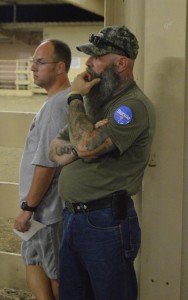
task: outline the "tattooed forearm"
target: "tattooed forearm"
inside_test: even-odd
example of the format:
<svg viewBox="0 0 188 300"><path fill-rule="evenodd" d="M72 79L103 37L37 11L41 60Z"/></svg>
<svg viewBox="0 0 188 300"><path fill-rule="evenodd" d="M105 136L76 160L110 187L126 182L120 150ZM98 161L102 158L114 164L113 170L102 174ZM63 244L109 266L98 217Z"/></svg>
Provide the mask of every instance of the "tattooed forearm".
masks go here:
<svg viewBox="0 0 188 300"><path fill-rule="evenodd" d="M76 148L80 155L80 156L85 157L93 155L100 155L107 152L111 149L112 143L109 137L108 132L105 128L105 126L103 126L96 128L94 124L90 121L86 114L83 103L79 100L75 100L70 104L69 115L69 133L71 144Z"/></svg>
<svg viewBox="0 0 188 300"><path fill-rule="evenodd" d="M93 130L94 127L90 120L88 118L86 114L84 106L82 102L78 100L79 101L75 100L73 104L71 103L69 111L69 133L72 144L77 145L85 136L85 138L89 136Z"/></svg>
<svg viewBox="0 0 188 300"><path fill-rule="evenodd" d="M58 134L57 137L58 139L65 140L69 140L69 134L68 123L64 128L60 129Z"/></svg>
<svg viewBox="0 0 188 300"><path fill-rule="evenodd" d="M72 148L73 148L71 144L65 144L67 145L63 145L60 147L60 151L59 155L67 154L71 154L72 152Z"/></svg>
<svg viewBox="0 0 188 300"><path fill-rule="evenodd" d="M71 115L70 118L70 139L73 144L75 143L76 144L80 142L81 140L89 137L94 128L93 125L85 115L80 115L80 114L75 117L75 115Z"/></svg>

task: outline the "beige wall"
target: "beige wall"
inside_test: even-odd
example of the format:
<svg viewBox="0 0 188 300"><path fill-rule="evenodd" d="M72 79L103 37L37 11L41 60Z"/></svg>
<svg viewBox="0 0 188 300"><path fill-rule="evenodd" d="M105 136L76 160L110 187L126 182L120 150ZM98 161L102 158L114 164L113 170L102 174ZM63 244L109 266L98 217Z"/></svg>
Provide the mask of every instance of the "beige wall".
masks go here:
<svg viewBox="0 0 188 300"><path fill-rule="evenodd" d="M20 41L16 41L13 43L1 43L0 46L0 60L8 60L21 59L25 59L29 58L33 53L35 48L36 47L32 45L28 45Z"/></svg>
<svg viewBox="0 0 188 300"><path fill-rule="evenodd" d="M79 56L83 57L85 55L75 49L77 44L82 43L88 42L88 37L91 32L98 32L103 25L103 23L92 24L88 23L88 24L79 25L77 24L67 25L69 24L61 25L44 25L43 30L43 39L53 38L62 40L69 44L71 48L73 56ZM13 59L24 59L32 56L34 51L36 47L35 45L28 45L22 41L14 40L13 42L3 43L0 44L0 60Z"/></svg>
<svg viewBox="0 0 188 300"><path fill-rule="evenodd" d="M85 69L85 62L87 57L84 53L80 52L76 49L76 46L80 44L86 43L88 42L88 38L90 33L96 33L103 27L103 23L99 23L101 24L93 25L81 25L75 24L69 25L65 25L61 27L55 26L45 26L44 29L44 39L54 38L62 40L67 43L70 47L72 52L72 57L76 60L76 64L72 63L70 70L69 75L70 80L72 81L77 74Z"/></svg>
<svg viewBox="0 0 188 300"><path fill-rule="evenodd" d="M145 10L145 54L144 85L145 89L155 104L157 116L157 127L156 136L153 147L153 151L156 156L156 168L150 168L146 174L145 180L146 188L143 197L143 223L146 233L143 245L144 249L149 249L148 253L143 253L142 260L142 272L141 283L142 295L146 292L154 298L151 299L157 299L157 294L160 299L180 299L181 295L181 278L182 222L183 192L184 145L184 124L185 94L185 42L186 20L186 0L174 1L173 6L171 1L151 1L147 0Z"/></svg>
<svg viewBox="0 0 188 300"><path fill-rule="evenodd" d="M49 39L51 38L63 40L65 42L70 46L72 53L73 58L70 70L69 75L71 81L73 80L77 73L85 69L86 55L76 50L76 45L88 42L88 38L90 33L96 33L103 27L103 23L96 23L98 24L93 23L93 24L84 25L80 25L76 24L59 26L55 25L49 25L43 27L43 39ZM36 46L26 44L21 41L15 41L11 43L2 43L0 46L0 60L4 60L25 59L30 58L33 54L35 50Z"/></svg>
<svg viewBox="0 0 188 300"><path fill-rule="evenodd" d="M43 35L44 39L54 38L62 40L67 43L68 43L71 48L73 57L74 56L85 57L83 53L76 50L76 46L83 43L87 43L88 41L89 34L93 32L95 33L99 31L102 26L103 28L103 23L100 23L96 25L95 24L91 25L92 24L85 25L87 24L79 25L78 24L66 25L66 24L60 27L58 26L45 26L43 29Z"/></svg>
<svg viewBox="0 0 188 300"><path fill-rule="evenodd" d="M30 124L35 114L31 113L25 113L5 112L0 112L1 128L5 129L0 131L0 146L9 147L16 147L21 148L24 146L25 142L26 136L29 130Z"/></svg>
<svg viewBox="0 0 188 300"><path fill-rule="evenodd" d="M184 113L185 117L185 121L184 152L184 172L183 185L184 183L183 192L183 205L182 214L183 218L182 227L182 251L181 262L182 260L181 269L182 276L181 279L181 300L187 299L188 291L188 284L187 286L188 278L188 253L187 249L188 241L188 204L187 198L188 192L188 183L187 185L188 179L188 100L187 102L188 96L188 71L187 73L188 67L188 54L187 56L188 50L188 22L187 20L186 29L186 59L185 66L186 70L185 83L185 108ZM188 6L186 10L188 14Z"/></svg>
<svg viewBox="0 0 188 300"><path fill-rule="evenodd" d="M140 287L140 300L186 300L188 296L186 274L187 264L186 245L181 242L188 240L182 233L182 224L187 225L183 219L182 212L184 201L183 193L186 182L184 176L184 130L185 90L185 54L186 16L186 0L135 0L119 1L107 0L106 5L106 11L112 12L106 15L106 24L126 24L138 37L141 47L135 71L135 77L140 85L155 105L157 118L157 126L155 138L152 149L152 153L155 160L156 166L147 168L145 175L142 194L137 197L136 201L140 201L139 210L142 229L142 240L139 283ZM183 248L185 256L181 256ZM188 231L184 228L183 233Z"/></svg>

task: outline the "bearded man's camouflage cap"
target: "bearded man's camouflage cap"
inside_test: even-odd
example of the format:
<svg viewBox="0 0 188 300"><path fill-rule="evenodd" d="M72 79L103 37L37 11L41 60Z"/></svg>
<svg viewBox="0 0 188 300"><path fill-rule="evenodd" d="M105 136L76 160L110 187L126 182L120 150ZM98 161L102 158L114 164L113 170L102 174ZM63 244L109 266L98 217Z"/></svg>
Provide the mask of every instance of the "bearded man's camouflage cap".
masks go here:
<svg viewBox="0 0 188 300"><path fill-rule="evenodd" d="M133 33L131 33L129 29L125 26L110 26L103 28L97 35L91 34L89 38L90 43L82 45L80 45L76 47L79 51L83 52L88 55L95 56L101 56L110 53L114 53L125 56L134 60L137 56L139 47L138 42L136 38Z"/></svg>

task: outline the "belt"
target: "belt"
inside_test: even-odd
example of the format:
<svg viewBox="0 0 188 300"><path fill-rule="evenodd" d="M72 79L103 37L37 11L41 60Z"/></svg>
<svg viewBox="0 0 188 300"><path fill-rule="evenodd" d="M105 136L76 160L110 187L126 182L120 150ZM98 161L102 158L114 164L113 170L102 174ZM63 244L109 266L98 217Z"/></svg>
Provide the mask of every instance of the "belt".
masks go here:
<svg viewBox="0 0 188 300"><path fill-rule="evenodd" d="M118 191L106 197L96 200L91 201L84 203L83 202L73 203L66 201L65 202L65 207L69 210L75 213L82 212L87 212L91 211L96 210L107 208L111 208L113 207L113 203L115 202L117 203L120 198L122 201L122 196L123 198L123 202L126 202L124 201L131 198L128 196L126 191Z"/></svg>

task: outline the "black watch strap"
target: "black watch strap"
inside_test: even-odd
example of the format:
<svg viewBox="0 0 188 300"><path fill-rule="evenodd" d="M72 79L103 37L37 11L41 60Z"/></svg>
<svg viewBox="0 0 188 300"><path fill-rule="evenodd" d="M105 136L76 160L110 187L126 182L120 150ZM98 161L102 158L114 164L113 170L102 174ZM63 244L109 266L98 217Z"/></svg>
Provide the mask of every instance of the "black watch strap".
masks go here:
<svg viewBox="0 0 188 300"><path fill-rule="evenodd" d="M72 154L76 157L78 157L78 154L75 148L72 148Z"/></svg>
<svg viewBox="0 0 188 300"><path fill-rule="evenodd" d="M37 206L33 207L32 207L27 204L28 203L24 201L23 203L22 201L21 208L22 210L26 211L35 212L37 208Z"/></svg>
<svg viewBox="0 0 188 300"><path fill-rule="evenodd" d="M83 96L80 94L72 94L68 97L67 102L69 105L71 101L76 100L81 100L83 103Z"/></svg>

